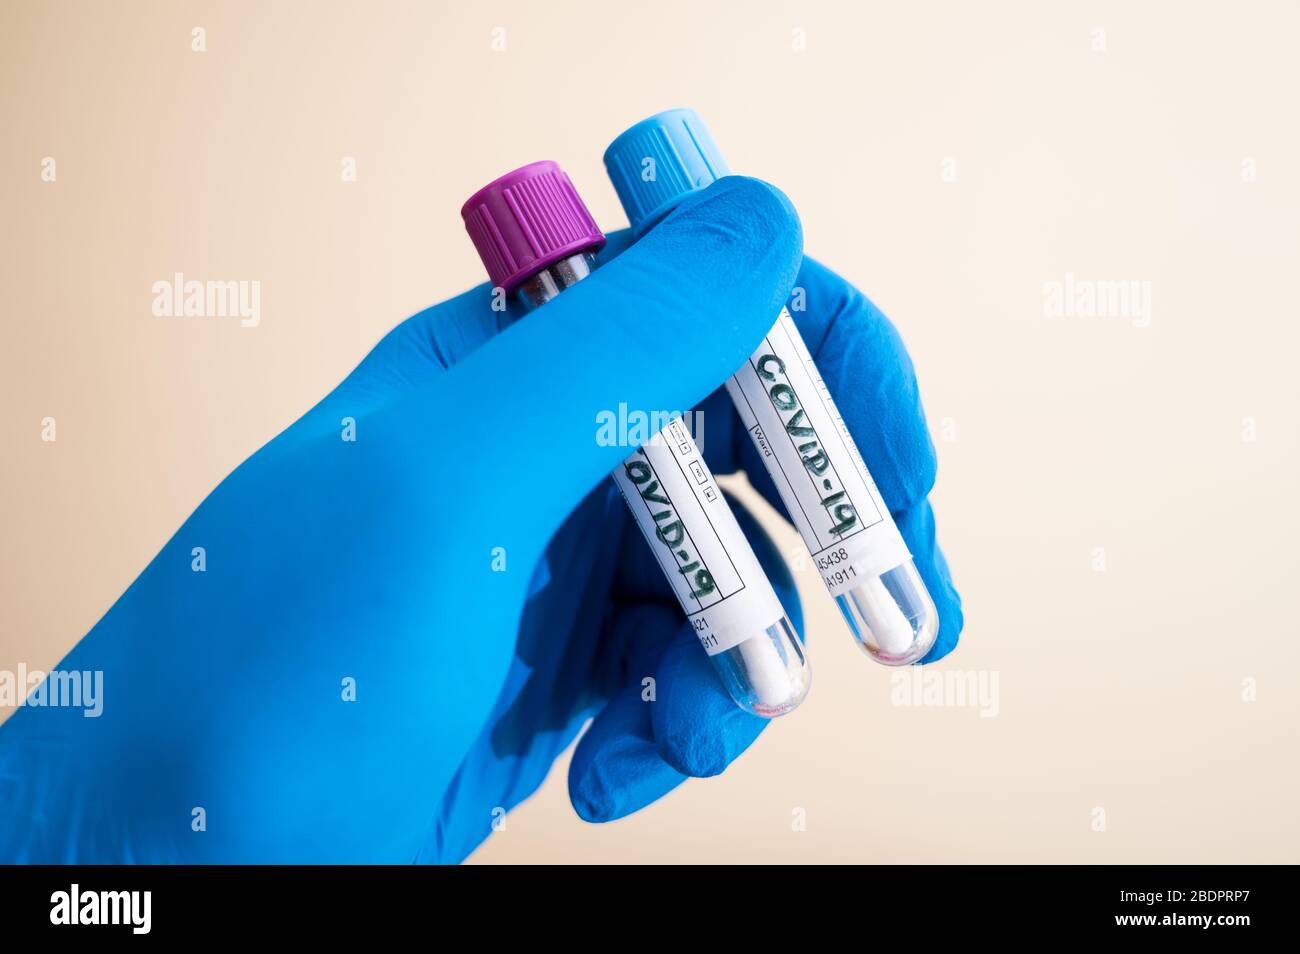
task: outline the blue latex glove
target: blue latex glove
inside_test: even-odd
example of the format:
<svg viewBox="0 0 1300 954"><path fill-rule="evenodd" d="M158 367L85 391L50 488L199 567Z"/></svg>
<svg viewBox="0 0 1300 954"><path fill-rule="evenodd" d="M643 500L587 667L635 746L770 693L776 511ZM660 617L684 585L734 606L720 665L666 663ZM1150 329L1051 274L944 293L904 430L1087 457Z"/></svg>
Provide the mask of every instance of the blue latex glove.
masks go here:
<svg viewBox="0 0 1300 954"><path fill-rule="evenodd" d="M628 451L595 442L596 413L619 404L645 409L691 407L740 364L770 325L801 261L798 222L782 196L762 183L732 177L694 197L632 249L616 239L595 276L502 333L485 285L405 321L324 401L238 468L209 496L117 603L58 668L104 671L103 715L91 720L74 708L22 708L0 728L0 861L166 862L459 860L492 831L503 813L531 793L589 718L596 718L575 755L569 786L580 815L613 818L646 804L691 774L710 774L746 747L764 723L737 710L721 689L606 476ZM887 327L877 316L863 327L842 317L830 325L864 363L846 380L838 362L821 368L833 392L845 380L874 382L842 407L887 500L912 515L899 522L943 614L939 655L950 646L961 623L923 501L934 467L905 355L887 330L888 353L864 353ZM746 464L745 434L719 434L718 471ZM793 588L761 534L754 540L791 615ZM709 432L728 431L729 409L710 402ZM658 702L641 702L641 680L658 679ZM205 548L206 571L193 572L193 547ZM355 419L355 441L342 440L343 418ZM805 262L833 290L843 283ZM814 306L813 279L800 277Z"/></svg>

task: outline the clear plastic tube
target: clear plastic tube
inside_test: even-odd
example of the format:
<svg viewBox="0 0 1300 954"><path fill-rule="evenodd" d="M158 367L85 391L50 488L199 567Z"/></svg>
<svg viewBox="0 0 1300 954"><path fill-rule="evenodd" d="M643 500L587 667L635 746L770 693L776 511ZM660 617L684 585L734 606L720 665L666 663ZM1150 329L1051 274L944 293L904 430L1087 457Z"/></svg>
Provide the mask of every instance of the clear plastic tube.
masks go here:
<svg viewBox="0 0 1300 954"><path fill-rule="evenodd" d="M776 324L740 371L727 384L729 393L819 571L855 639L869 656L883 665L902 666L919 662L933 646L939 627L937 611L888 510L789 313L783 308Z"/></svg>
<svg viewBox="0 0 1300 954"><path fill-rule="evenodd" d="M939 629L938 614L902 538L789 313L783 308L774 327L727 386L740 416L830 592L858 643L874 659L886 665L906 665L920 661L932 648ZM692 109L671 109L648 118L621 133L605 151L605 165L635 234L642 235L687 196L732 173L705 124Z"/></svg>
<svg viewBox="0 0 1300 954"><path fill-rule="evenodd" d="M614 476L637 524L654 553L731 698L742 709L768 719L789 712L800 704L810 688L811 671L800 641L702 456L679 418L626 459ZM522 312L537 309L591 274L595 263L593 254L585 252L568 256L523 279L513 296Z"/></svg>
<svg viewBox="0 0 1300 954"><path fill-rule="evenodd" d="M743 709L757 715L770 718L783 714L798 705L809 688L810 672L801 644L788 618L784 616L761 632L730 649L710 657L718 674L732 699Z"/></svg>
<svg viewBox="0 0 1300 954"><path fill-rule="evenodd" d="M885 665L902 666L918 662L932 647L937 636L939 623L936 609L912 561L908 561L837 596L836 601L855 639L872 658Z"/></svg>

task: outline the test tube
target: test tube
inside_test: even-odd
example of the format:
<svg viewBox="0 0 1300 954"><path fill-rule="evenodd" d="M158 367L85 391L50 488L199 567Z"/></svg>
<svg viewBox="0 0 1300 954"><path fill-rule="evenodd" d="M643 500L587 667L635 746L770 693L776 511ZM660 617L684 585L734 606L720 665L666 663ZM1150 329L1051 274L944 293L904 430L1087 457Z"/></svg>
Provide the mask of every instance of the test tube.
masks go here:
<svg viewBox="0 0 1300 954"><path fill-rule="evenodd" d="M726 384L735 406L808 549L826 587L839 606L853 636L870 657L885 665L900 666L918 662L934 644L939 624L937 612L905 544L788 311L783 307L773 328L742 368ZM731 173L705 125L692 109L674 109L654 115L628 129L614 140L603 156L607 170L637 238L660 220L684 197Z"/></svg>
<svg viewBox="0 0 1300 954"><path fill-rule="evenodd" d="M805 698L810 684L810 668L797 635L726 500L680 415L616 467L613 476L636 522L733 701L744 710L769 719L793 710ZM543 305L593 273L596 252L606 241L566 174L554 162L542 161L523 166L485 185L464 204L461 213L470 238L485 265L493 285L509 296L513 320Z"/></svg>

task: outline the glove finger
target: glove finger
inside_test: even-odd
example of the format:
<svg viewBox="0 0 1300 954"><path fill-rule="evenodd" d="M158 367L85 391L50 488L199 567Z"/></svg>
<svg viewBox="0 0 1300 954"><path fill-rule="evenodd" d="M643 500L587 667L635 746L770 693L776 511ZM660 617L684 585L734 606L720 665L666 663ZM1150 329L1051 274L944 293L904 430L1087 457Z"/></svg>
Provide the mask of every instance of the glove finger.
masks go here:
<svg viewBox="0 0 1300 954"><path fill-rule="evenodd" d="M649 683L652 658L662 651L665 643L682 624L680 613L661 605L651 604L624 608L610 633L611 639L631 649L624 672L624 684L600 710L577 745L570 764L568 782L571 802L578 816L589 822L604 822L623 817L661 798L686 778L667 765L659 755L652 734L650 713L656 697L653 682Z"/></svg>
<svg viewBox="0 0 1300 954"><path fill-rule="evenodd" d="M946 559L936 542L934 516L929 499L923 499L914 507L894 514L895 521L913 556L913 561L935 604L940 623L935 643L921 662L928 663L941 659L956 647L964 622L961 599L953 584Z"/></svg>
<svg viewBox="0 0 1300 954"><path fill-rule="evenodd" d="M569 790L571 803L579 817L588 822L599 823L617 820L645 807L672 791L687 778L672 768L660 757L652 736L648 704L642 700L640 687L630 686L620 692L597 716L577 746L569 769Z"/></svg>

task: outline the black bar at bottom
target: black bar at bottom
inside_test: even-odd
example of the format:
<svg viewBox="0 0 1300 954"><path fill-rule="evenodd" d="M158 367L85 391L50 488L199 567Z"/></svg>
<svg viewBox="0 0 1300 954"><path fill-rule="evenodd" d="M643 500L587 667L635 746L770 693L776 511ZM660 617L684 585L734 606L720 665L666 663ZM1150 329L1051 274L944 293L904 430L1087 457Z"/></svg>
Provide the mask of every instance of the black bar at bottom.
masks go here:
<svg viewBox="0 0 1300 954"><path fill-rule="evenodd" d="M680 930L674 922L722 918L714 926L731 944L750 927L762 942L764 928L857 924L862 931L919 932L918 939L1073 938L1100 934L1183 941L1195 935L1230 941L1283 931L1291 920L1287 905L1296 873L1290 867L868 867L819 870L777 866L762 868L588 868L212 867L8 867L0 867L0 920L7 940L32 933L54 936L76 932L84 942L116 935L180 939L263 938L282 934L300 940L437 928L436 936L495 941L508 930L536 931L539 940L580 931L583 918L621 921L635 935Z"/></svg>

